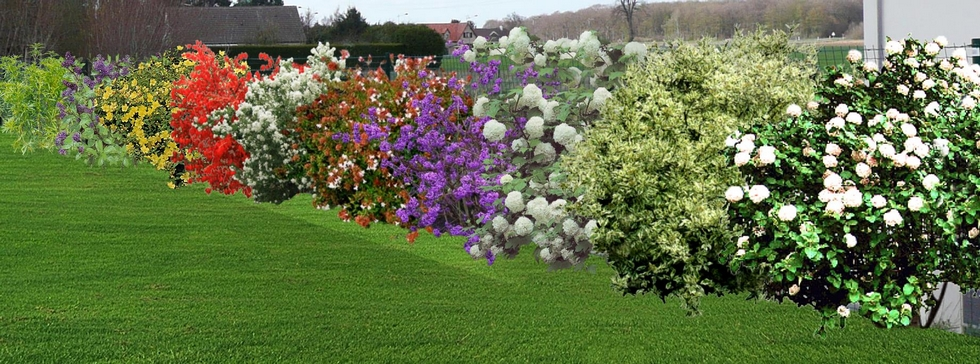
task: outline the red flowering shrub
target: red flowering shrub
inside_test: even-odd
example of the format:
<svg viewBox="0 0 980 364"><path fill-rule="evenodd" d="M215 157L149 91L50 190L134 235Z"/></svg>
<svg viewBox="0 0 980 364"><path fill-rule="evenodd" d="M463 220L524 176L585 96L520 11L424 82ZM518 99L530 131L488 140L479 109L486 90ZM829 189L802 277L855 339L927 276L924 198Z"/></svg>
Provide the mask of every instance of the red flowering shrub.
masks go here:
<svg viewBox="0 0 980 364"><path fill-rule="evenodd" d="M183 163L192 183L200 181L210 183L207 191L218 190L226 194L233 194L240 190L247 196L251 195L250 189L234 178L235 169L241 167L248 154L236 140L227 135L220 137L215 135L212 129L215 125L235 123L234 110L244 98L247 90L246 82L252 77L243 61L246 55L242 54L232 60L222 54L216 55L199 41L183 54L184 58L196 63L190 75L182 77L174 83L171 93L171 106L174 110L171 123L173 129L172 138L180 149L173 156L174 163Z"/></svg>

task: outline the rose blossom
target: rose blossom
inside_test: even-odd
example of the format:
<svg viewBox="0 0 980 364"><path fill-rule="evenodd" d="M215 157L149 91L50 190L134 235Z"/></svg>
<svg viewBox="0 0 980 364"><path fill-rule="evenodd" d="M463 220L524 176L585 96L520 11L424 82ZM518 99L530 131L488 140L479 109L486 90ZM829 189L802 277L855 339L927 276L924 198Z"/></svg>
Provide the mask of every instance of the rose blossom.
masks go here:
<svg viewBox="0 0 980 364"><path fill-rule="evenodd" d="M979 234L980 236L980 229L976 228L978 227L974 227L969 230L968 235L970 239L976 238Z"/></svg>
<svg viewBox="0 0 980 364"><path fill-rule="evenodd" d="M849 107L845 104L840 104L835 107L835 112L839 117L843 117L848 114L849 110Z"/></svg>
<svg viewBox="0 0 980 364"><path fill-rule="evenodd" d="M845 204L841 201L835 199L828 202L825 209L829 213L837 215L842 214L845 209Z"/></svg>
<svg viewBox="0 0 980 364"><path fill-rule="evenodd" d="M738 202L744 198L744 192L742 188L737 186L731 186L725 191L725 196L728 201L732 203Z"/></svg>
<svg viewBox="0 0 980 364"><path fill-rule="evenodd" d="M762 185L753 185L749 190L749 197L752 202L757 204L761 202L770 196L770 192L766 186Z"/></svg>
<svg viewBox="0 0 980 364"><path fill-rule="evenodd" d="M777 215L780 220L785 221L791 221L795 219L797 215L797 210L795 206L791 205L783 205L779 210Z"/></svg>
<svg viewBox="0 0 980 364"><path fill-rule="evenodd" d="M852 63L856 63L860 61L863 57L862 52L858 50L854 49L853 49L848 52L848 53L846 57L847 60Z"/></svg>
<svg viewBox="0 0 980 364"><path fill-rule="evenodd" d="M881 195L876 195L872 197L871 201L872 205L876 208L881 208L885 206L886 206L887 202L886 198Z"/></svg>
<svg viewBox="0 0 980 364"><path fill-rule="evenodd" d="M919 168L921 165L921 161L917 156L913 155L907 157L905 162L907 167L911 170L915 170Z"/></svg>
<svg viewBox="0 0 980 364"><path fill-rule="evenodd" d="M744 139L736 145L736 149L741 152L747 153L751 153L755 148L753 141L742 138Z"/></svg>
<svg viewBox="0 0 980 364"><path fill-rule="evenodd" d="M819 103L815 101L809 101L806 105L807 109L813 111L811 110L815 110L819 107Z"/></svg>
<svg viewBox="0 0 980 364"><path fill-rule="evenodd" d="M902 217L898 210L892 209L883 215L886 226L892 227L900 224L904 221Z"/></svg>
<svg viewBox="0 0 980 364"><path fill-rule="evenodd" d="M923 179L922 183L923 187L930 191L934 189L940 182L939 178L935 175L934 174L930 174L923 178Z"/></svg>
<svg viewBox="0 0 980 364"><path fill-rule="evenodd" d="M845 120L850 123L859 125L861 124L863 120L861 115L855 112L849 112L846 117Z"/></svg>
<svg viewBox="0 0 980 364"><path fill-rule="evenodd" d="M842 152L842 148L838 145L834 143L829 143L826 145L825 152L828 154L835 156L839 156Z"/></svg>
<svg viewBox="0 0 980 364"><path fill-rule="evenodd" d="M866 178L870 176L872 173L872 168L867 164L863 162L858 162L855 167L855 171L858 176L862 178Z"/></svg>
<svg viewBox="0 0 980 364"><path fill-rule="evenodd" d="M850 207L852 208L861 206L863 202L863 195L857 188L852 188L844 193L843 198L843 202L846 207Z"/></svg>
<svg viewBox="0 0 980 364"><path fill-rule="evenodd" d="M826 168L833 168L837 166L838 162L837 158L832 155L825 155L823 158L823 162Z"/></svg>
<svg viewBox="0 0 980 364"><path fill-rule="evenodd" d="M878 148L879 153L884 157L889 159L893 159L895 157L896 153L895 149L892 145L888 144L881 144Z"/></svg>
<svg viewBox="0 0 980 364"><path fill-rule="evenodd" d="M746 253L747 252L743 249L738 249L735 254L738 257L744 256Z"/></svg>
<svg viewBox="0 0 980 364"><path fill-rule="evenodd" d="M916 212L920 211L924 205L924 202L922 198L917 196L912 196L909 200L907 204L909 210Z"/></svg>
<svg viewBox="0 0 980 364"><path fill-rule="evenodd" d="M766 165L774 163L776 160L775 148L771 146L763 146L759 148L759 160L762 165Z"/></svg>
<svg viewBox="0 0 980 364"><path fill-rule="evenodd" d="M841 176L832 172L824 178L824 187L829 190L833 191L837 191L841 190L843 182Z"/></svg>
<svg viewBox="0 0 980 364"><path fill-rule="evenodd" d="M825 189L819 192L818 196L818 200L822 202L827 203L832 200L835 199L835 193L829 190Z"/></svg>
<svg viewBox="0 0 980 364"><path fill-rule="evenodd" d="M914 137L917 135L917 130L915 126L909 123L905 123L901 124L901 129L904 134L909 138Z"/></svg>
<svg viewBox="0 0 980 364"><path fill-rule="evenodd" d="M852 248L856 246L857 244L857 240L855 236L849 233L844 236L845 243L848 248Z"/></svg>
<svg viewBox="0 0 980 364"><path fill-rule="evenodd" d="M739 167L743 166L748 163L751 158L750 154L745 152L739 152L741 153L737 153L734 157L734 163Z"/></svg>
<svg viewBox="0 0 980 364"><path fill-rule="evenodd" d="M799 105L795 104L792 104L787 107L786 113L790 116L796 118L794 117L799 117L802 113L802 109Z"/></svg>
<svg viewBox="0 0 980 364"><path fill-rule="evenodd" d="M849 316L850 312L850 310L846 307L842 305L838 307L837 311L840 317L845 318L846 318Z"/></svg>
<svg viewBox="0 0 980 364"><path fill-rule="evenodd" d="M839 117L835 117L833 118L827 122L826 126L825 126L828 133L833 133L832 129L839 129L843 128L845 124L845 120L843 118Z"/></svg>

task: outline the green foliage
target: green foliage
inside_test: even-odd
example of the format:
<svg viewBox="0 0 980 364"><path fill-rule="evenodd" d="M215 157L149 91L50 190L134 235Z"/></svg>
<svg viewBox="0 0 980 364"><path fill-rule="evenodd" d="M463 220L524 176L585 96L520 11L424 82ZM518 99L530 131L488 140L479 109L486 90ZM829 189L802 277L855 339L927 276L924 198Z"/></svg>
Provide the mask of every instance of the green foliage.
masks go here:
<svg viewBox="0 0 980 364"><path fill-rule="evenodd" d="M396 26L391 37L393 42L405 45L404 54L411 56L441 56L447 53L445 42L442 36L427 26L414 24L405 24Z"/></svg>
<svg viewBox="0 0 980 364"><path fill-rule="evenodd" d="M50 54L41 53L39 46L35 46L32 51L29 64L11 56L0 58L0 92L0 117L3 121L3 131L17 136L12 146L24 153L38 149L50 149L58 132L58 117L59 111L57 106L61 93L65 88L61 81L66 71L61 65L61 59Z"/></svg>
<svg viewBox="0 0 980 364"><path fill-rule="evenodd" d="M726 215L723 191L739 174L728 165L724 152L726 137L737 128L766 123L780 115L787 105L808 98L812 91L812 57L802 62L794 60L785 34L755 34L737 37L725 45L717 46L706 40L693 44L675 44L671 50L661 54L651 53L644 65L629 68L622 77L622 85L607 102L600 121L587 131L584 142L563 162L572 185L584 189L584 196L572 211L597 220L598 226L592 237L597 251L608 254L608 260L619 276L613 284L625 294L652 293L664 298L674 295L683 298L687 307L696 314L700 297L706 294L719 294L736 289L743 284L730 269L721 253L726 243L736 236Z"/></svg>
<svg viewBox="0 0 980 364"><path fill-rule="evenodd" d="M881 65L860 62L863 53L854 49L847 58L851 65L829 72L806 110L795 105L786 112L791 116L774 124L751 127L730 152L745 178L733 186L731 215L747 228L744 239L725 251L737 257L732 264L760 273L764 279L765 295L812 306L824 316L821 330L849 316L848 304L860 303L860 314L885 327L909 325L921 307L934 307L937 302L925 296L943 282L954 282L965 288L980 287L980 218L980 142L980 113L975 109L980 93L978 70L967 62L967 53L960 48L948 60L938 57L947 41L942 37L924 43L913 39L886 43L887 58ZM765 193L741 200L738 189L745 184ZM759 145L759 157L755 157L754 145ZM763 147L771 157L761 158Z"/></svg>

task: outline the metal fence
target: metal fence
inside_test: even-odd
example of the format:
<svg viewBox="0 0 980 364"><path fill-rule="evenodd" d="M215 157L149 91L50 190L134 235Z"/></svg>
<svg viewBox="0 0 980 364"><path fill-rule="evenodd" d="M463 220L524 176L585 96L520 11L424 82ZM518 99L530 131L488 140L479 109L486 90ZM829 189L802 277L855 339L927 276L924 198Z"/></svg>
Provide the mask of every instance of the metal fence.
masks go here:
<svg viewBox="0 0 980 364"><path fill-rule="evenodd" d="M839 46L826 46L822 47L818 47L817 56L817 63L821 70L834 66L846 65L848 62L846 58L848 53L852 50L858 50L862 52L863 56L866 61L873 61L879 65L883 64L885 51L881 48L866 48L862 46L855 47ZM971 45L963 44L965 45L949 45L941 50L939 56L941 58L951 58L958 49L964 49L968 57L968 60L972 60L976 63L973 57L980 56L980 49L976 48Z"/></svg>

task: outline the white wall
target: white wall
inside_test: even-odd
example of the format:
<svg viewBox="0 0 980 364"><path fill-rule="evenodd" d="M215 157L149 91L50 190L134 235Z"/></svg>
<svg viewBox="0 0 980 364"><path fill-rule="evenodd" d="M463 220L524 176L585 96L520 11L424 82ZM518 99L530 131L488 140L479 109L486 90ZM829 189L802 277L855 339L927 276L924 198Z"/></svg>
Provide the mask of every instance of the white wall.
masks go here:
<svg viewBox="0 0 980 364"><path fill-rule="evenodd" d="M916 39L928 40L940 35L947 37L950 45L969 45L972 38L980 38L980 0L864 0L864 38L865 48L883 48L885 36L894 39L903 39L910 35Z"/></svg>

